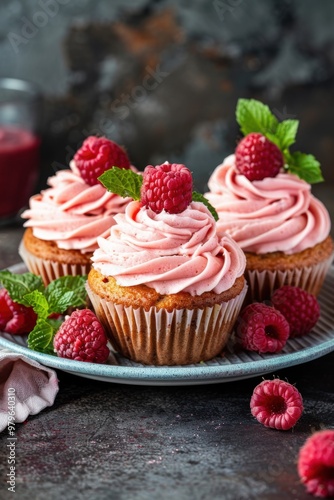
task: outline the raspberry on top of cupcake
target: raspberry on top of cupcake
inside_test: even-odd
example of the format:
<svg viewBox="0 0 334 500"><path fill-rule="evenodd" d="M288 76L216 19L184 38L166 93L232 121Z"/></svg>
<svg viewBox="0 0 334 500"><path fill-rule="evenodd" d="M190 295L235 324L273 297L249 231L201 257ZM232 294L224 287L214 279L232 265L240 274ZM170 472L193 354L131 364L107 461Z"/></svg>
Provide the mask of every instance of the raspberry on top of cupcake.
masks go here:
<svg viewBox="0 0 334 500"><path fill-rule="evenodd" d="M148 364L186 364L212 358L221 351L227 340L243 301L246 290L244 277L245 261L244 253L229 235L217 235L215 212L201 194L192 192L193 185L191 172L185 165L166 163L155 167L147 166L141 176L114 168L101 175L100 180L105 186L121 195L130 196L134 199L127 206L124 213L115 216L116 224L111 227L109 238L98 237L99 248L95 250L92 259L93 265L88 277L88 293L96 313L106 330L115 349L131 359Z"/></svg>
<svg viewBox="0 0 334 500"><path fill-rule="evenodd" d="M53 176L48 179L48 188L31 197L28 209L23 212L22 217L28 220L23 224L26 229L21 247L20 253L28 268L32 272L42 275L46 282L65 274L80 273L79 268L55 269L53 276L51 270L45 269L45 260L69 266L83 266L82 271L89 271L92 252L97 248L97 238L107 234L110 227L114 222L114 215L123 211L130 198L125 199L108 191L97 178L104 172L114 166L124 169L134 169L124 149L114 142L104 137L89 136L83 143L81 147L75 154L69 169L60 170Z"/></svg>
<svg viewBox="0 0 334 500"><path fill-rule="evenodd" d="M330 234L331 224L328 212L322 202L312 195L310 184L323 181L320 165L313 155L290 151L290 147L294 144L299 123L295 120L286 120L279 122L266 105L252 99L240 99L237 106L236 117L244 136L236 147L235 154L230 155L214 171L208 181L209 192L204 195L215 208L219 216L218 227L220 231L226 232L232 236L246 253L248 271L265 272L269 269L274 272L308 268L310 273L307 278L304 272L297 283L296 276L282 276L282 284L298 285L313 293L317 294L332 258L333 244ZM275 282L278 275L274 277L262 276L263 280ZM255 295L254 299L265 299L265 295ZM318 270L312 272L315 264ZM270 291L278 285L277 281Z"/></svg>

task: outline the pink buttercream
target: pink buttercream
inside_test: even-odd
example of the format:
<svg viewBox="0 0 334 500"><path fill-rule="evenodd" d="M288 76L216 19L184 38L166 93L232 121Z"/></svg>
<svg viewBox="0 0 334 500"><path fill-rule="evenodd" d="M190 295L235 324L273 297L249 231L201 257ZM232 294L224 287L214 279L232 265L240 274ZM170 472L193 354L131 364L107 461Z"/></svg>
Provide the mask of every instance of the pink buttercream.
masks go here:
<svg viewBox="0 0 334 500"><path fill-rule="evenodd" d="M80 175L73 160L69 169L61 170L48 179L49 188L30 198L29 208L23 212L22 217L28 220L24 223L24 227L32 227L34 236L43 240L54 241L60 249L79 249L82 253L93 252L97 247L97 238L109 234L110 227L115 223L114 218L115 213L123 212L130 198L123 198L107 191L100 183L93 186L86 184Z"/></svg>
<svg viewBox="0 0 334 500"><path fill-rule="evenodd" d="M109 238L98 238L99 248L93 254L93 267L106 276L113 276L119 285L128 286L144 284L155 289L162 294L171 294L185 291L193 295L199 295L208 291L219 293L229 289L238 277L242 276L245 268L245 256L237 244L227 235L217 236L215 220L203 203L193 202L180 214L170 214L164 211L158 214L147 208L141 207L139 202L133 201L128 204L124 214L115 215L116 224L111 229Z"/></svg>
<svg viewBox="0 0 334 500"><path fill-rule="evenodd" d="M310 185L293 174L285 173L280 173L275 177L251 182L243 175L237 173L235 169L235 155L230 155L215 169L208 182L209 192L204 195L216 209L219 215L218 230L230 234L244 251L263 253L279 251L291 254L305 250L326 239L330 232L330 217L324 205L312 195Z"/></svg>

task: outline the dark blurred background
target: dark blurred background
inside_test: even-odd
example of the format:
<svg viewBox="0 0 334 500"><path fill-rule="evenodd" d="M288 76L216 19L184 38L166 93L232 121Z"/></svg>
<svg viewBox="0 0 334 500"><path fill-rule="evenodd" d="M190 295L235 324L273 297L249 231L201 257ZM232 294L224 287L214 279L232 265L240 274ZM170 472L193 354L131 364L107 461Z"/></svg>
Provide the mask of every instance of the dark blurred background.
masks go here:
<svg viewBox="0 0 334 500"><path fill-rule="evenodd" d="M234 150L239 134L234 113L238 97L254 97L267 103L279 119L294 118L301 120L296 147L306 153L313 153L322 164L325 183L315 185L313 191L324 199L330 210L334 208L334 171L332 164L334 153L334 0L328 0L106 0L0 0L0 75L27 79L39 84L44 100L42 163L38 189L45 187L47 177L58 169L66 167L86 136L93 134L104 135L125 146L133 163L140 169L166 160L184 163L193 171L196 189L204 192L209 175L225 156Z"/></svg>

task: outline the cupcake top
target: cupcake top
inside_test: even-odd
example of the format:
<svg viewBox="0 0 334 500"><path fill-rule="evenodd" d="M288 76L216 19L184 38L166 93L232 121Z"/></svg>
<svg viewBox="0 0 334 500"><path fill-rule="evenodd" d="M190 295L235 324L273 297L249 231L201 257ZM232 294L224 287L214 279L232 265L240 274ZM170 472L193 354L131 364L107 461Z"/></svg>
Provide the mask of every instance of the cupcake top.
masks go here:
<svg viewBox="0 0 334 500"><path fill-rule="evenodd" d="M157 167L147 166L142 177L133 173L142 183L140 196L131 193L133 198L137 198L126 206L125 213L114 216L116 224L111 227L109 238L98 237L99 248L92 254L93 267L106 276L113 276L119 286L130 286L142 284L155 289L160 294L173 294L182 291L197 295L210 291L220 293L230 288L238 277L243 275L245 267L245 255L233 239L225 234L218 236L216 228L216 222L212 214L202 201L192 201L192 179L190 171L183 165L166 163ZM112 186L113 182L109 184L106 171L105 183ZM111 174L115 173L118 169L112 169ZM131 176L131 171L125 175Z"/></svg>
<svg viewBox="0 0 334 500"><path fill-rule="evenodd" d="M261 180L250 181L247 177L237 172L235 165L235 155L230 155L215 169L208 182L209 192L204 195L216 209L219 216L217 224L218 230L230 234L244 251L258 253L281 251L287 254L291 254L302 251L324 241L329 234L331 225L328 211L322 203L311 194L311 186L305 181L293 174L287 173L280 173L275 177L267 177Z"/></svg>
<svg viewBox="0 0 334 500"><path fill-rule="evenodd" d="M288 120L278 123L267 107L256 101L239 100L237 111L237 119L246 136L239 143L234 154L230 155L214 171L208 181L209 192L204 195L217 211L219 218L217 225L220 232L227 232L240 246L244 251L260 254L279 251L289 254L300 252L325 240L330 232L331 226L329 214L323 203L311 194L311 183L322 181L319 164L313 156L297 152L291 154L288 147L293 143L298 124L297 120ZM250 121L250 117L257 117L257 125ZM263 133L251 132L252 128L260 129Z"/></svg>
<svg viewBox="0 0 334 500"><path fill-rule="evenodd" d="M124 198L110 192L98 181L98 176L115 165L125 169L132 168L126 154L122 148L110 140L91 136L87 138L70 163L70 168L58 171L55 175L49 178L47 182L50 187L31 197L28 209L23 212L22 217L27 219L23 227L31 227L35 237L48 241L54 241L59 248L67 250L79 250L83 253L92 252L97 248L97 237L106 235L114 223L114 214L125 211L125 207L132 198Z"/></svg>

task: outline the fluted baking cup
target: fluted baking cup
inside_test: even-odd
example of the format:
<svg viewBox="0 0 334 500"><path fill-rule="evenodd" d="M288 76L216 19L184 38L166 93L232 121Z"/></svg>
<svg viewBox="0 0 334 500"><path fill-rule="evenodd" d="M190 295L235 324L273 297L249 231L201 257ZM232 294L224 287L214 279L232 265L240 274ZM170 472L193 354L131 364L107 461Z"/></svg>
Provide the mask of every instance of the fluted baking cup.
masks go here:
<svg viewBox="0 0 334 500"><path fill-rule="evenodd" d="M93 307L97 316L103 325L111 343L116 352L136 362L152 365L183 365L196 363L211 359L221 353L230 335L244 300L247 289L246 283L241 293L230 301L201 309L176 309L171 312L153 307L147 311L143 308L128 307L105 300L92 291L87 283L87 291Z"/></svg>
<svg viewBox="0 0 334 500"><path fill-rule="evenodd" d="M19 253L28 270L28 271L42 277L45 287L54 280L62 276L81 276L88 275L91 265L92 264L84 264L86 265L64 263L43 259L36 256L27 251L22 241L19 247Z"/></svg>
<svg viewBox="0 0 334 500"><path fill-rule="evenodd" d="M301 288L316 296L318 295L333 259L333 255L328 259L308 267L291 269L283 271L279 270L263 270L265 271L250 270L246 268L245 277L249 285L246 302L262 301L269 300L274 290L286 285L296 286Z"/></svg>

